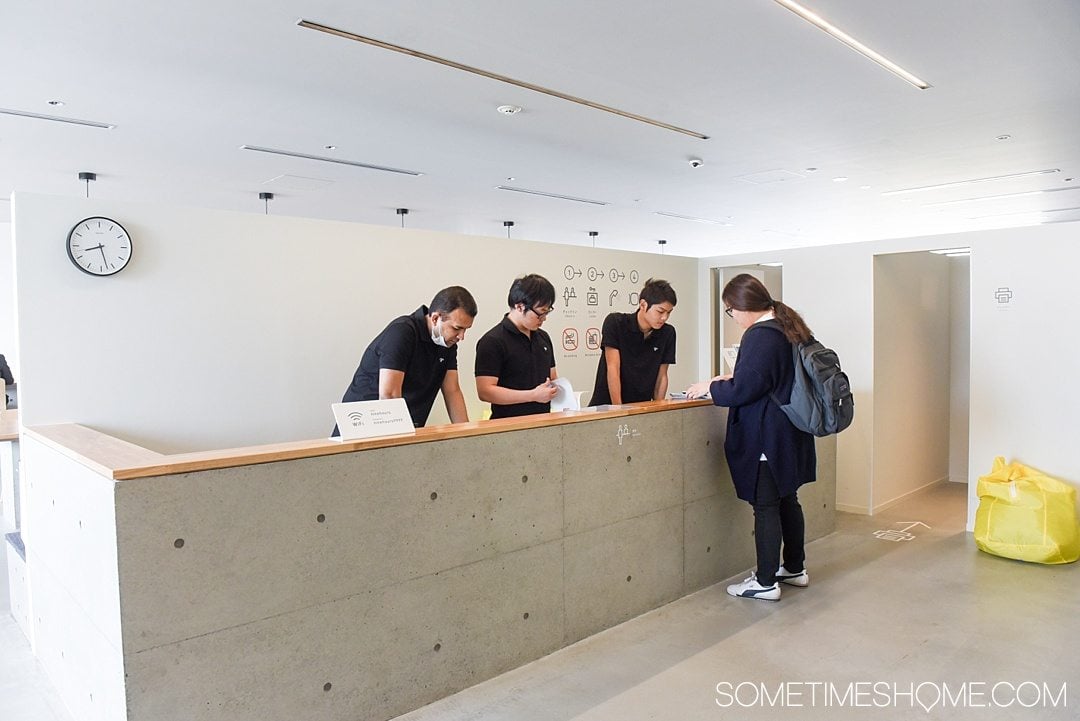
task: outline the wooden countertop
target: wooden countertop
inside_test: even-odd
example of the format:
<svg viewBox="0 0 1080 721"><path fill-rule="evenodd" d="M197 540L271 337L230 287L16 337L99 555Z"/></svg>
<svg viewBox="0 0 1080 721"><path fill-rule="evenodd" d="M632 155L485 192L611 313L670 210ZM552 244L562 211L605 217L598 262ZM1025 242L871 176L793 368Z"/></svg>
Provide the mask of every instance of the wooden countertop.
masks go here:
<svg viewBox="0 0 1080 721"><path fill-rule="evenodd" d="M77 424L64 424L28 427L23 429L25 435L43 443L109 479L126 480L314 457L396 446L583 422L710 405L708 400L666 400L630 404L618 409L602 411L575 411L418 428L416 434L343 442L320 439L257 446L168 455L158 453Z"/></svg>
<svg viewBox="0 0 1080 721"><path fill-rule="evenodd" d="M0 410L0 441L17 440L19 432L18 427L18 409Z"/></svg>

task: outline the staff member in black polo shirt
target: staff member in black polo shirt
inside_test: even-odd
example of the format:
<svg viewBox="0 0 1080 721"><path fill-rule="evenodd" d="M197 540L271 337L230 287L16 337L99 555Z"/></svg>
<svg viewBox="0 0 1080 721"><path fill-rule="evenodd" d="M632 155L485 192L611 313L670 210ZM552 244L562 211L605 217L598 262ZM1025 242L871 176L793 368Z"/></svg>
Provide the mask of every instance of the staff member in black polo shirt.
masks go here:
<svg viewBox="0 0 1080 721"><path fill-rule="evenodd" d="M425 425L435 398L441 388L451 422L460 423L469 421L463 395L459 385L457 366L457 345L474 322L478 307L469 291L457 285L439 291L428 306L422 306L410 315L395 318L368 346L342 400L346 402L404 397L414 425L421 428ZM339 435L336 426L332 435Z"/></svg>
<svg viewBox="0 0 1080 721"><path fill-rule="evenodd" d="M480 339L476 347L475 373L478 399L491 403L493 419L549 412L551 399L557 394L557 388L550 382L557 377L552 343L549 335L540 328L553 307L556 289L541 275L531 274L513 281L508 294L509 311L500 322Z"/></svg>
<svg viewBox="0 0 1080 721"><path fill-rule="evenodd" d="M3 354L0 354L0 375L9 391L15 384L14 377ZM5 392L0 399L0 410L3 410L12 403L12 397Z"/></svg>
<svg viewBox="0 0 1080 721"><path fill-rule="evenodd" d="M617 404L661 399L665 397L668 385L668 366L675 363L676 331L667 321L677 302L676 292L666 280L649 279L640 293L638 311L631 313L613 313L608 315L603 324L601 345L604 352L599 361L594 389L589 405Z"/></svg>

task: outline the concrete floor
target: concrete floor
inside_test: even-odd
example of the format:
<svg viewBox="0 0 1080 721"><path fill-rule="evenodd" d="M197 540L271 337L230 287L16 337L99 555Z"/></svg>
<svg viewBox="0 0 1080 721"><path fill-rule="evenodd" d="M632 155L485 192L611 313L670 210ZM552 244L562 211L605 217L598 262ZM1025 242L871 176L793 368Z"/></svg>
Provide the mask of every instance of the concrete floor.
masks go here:
<svg viewBox="0 0 1080 721"><path fill-rule="evenodd" d="M944 482L874 517L839 514L839 531L808 546L809 589L785 588L779 603L730 598L721 583L532 663L399 718L395 721L624 721L702 719L1011 719L1080 719L1080 659L1075 649L1080 630L1080 565L1044 567L981 554L965 530L967 487ZM929 525L910 527L911 540L885 540L874 532L902 529L915 520ZM774 697L779 687L789 692L786 709L760 701L762 684ZM972 695L945 708L935 701L946 691L954 699L965 681ZM1009 708L988 708L990 690L1000 682L995 699ZM839 701L853 682L870 682L850 688L867 692ZM1058 705L1021 707L1049 697ZM821 695L830 683L836 696L828 701ZM1059 697L1065 683L1074 696ZM908 694L915 684L918 702Z"/></svg>
<svg viewBox="0 0 1080 721"><path fill-rule="evenodd" d="M838 531L808 546L809 589L787 588L778 604L727 597L721 583L501 676L401 717L395 721L617 721L703 719L995 719L1080 719L1080 658L1075 650L1080 631L1080 564L1050 567L1009 561L978 552L965 528L966 485L942 483L874 517L838 514ZM0 718L4 721L71 721L7 610L6 570L0 557ZM916 520L927 525L910 527L911 540L892 540L877 531L898 531ZM762 700L762 688L774 697L779 689L788 693L784 708Z"/></svg>

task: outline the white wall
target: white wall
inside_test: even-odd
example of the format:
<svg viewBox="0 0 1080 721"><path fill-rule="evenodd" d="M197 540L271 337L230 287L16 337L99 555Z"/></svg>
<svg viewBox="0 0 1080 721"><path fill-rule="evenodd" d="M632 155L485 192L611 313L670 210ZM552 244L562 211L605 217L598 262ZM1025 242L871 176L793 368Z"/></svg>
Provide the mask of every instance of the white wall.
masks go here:
<svg viewBox="0 0 1080 721"><path fill-rule="evenodd" d="M4 355L12 370L16 383L20 380L18 356L16 344L15 315L14 251L12 241L10 223L0 223L0 354Z"/></svg>
<svg viewBox="0 0 1080 721"><path fill-rule="evenodd" d="M874 355L873 482L870 506L874 512L918 490L948 477L949 451L950 345L950 274L948 257L923 252L877 255L874 260L874 324Z"/></svg>
<svg viewBox="0 0 1080 721"><path fill-rule="evenodd" d="M874 386L873 257L880 254L971 245L971 393L969 482L988 471L995 454L1014 456L1072 483L1080 484L1080 455L1075 453L1075 408L1080 407L1080 385L1068 382L1080 350L1080 337L1063 322L1077 303L1072 285L1080 259L1080 222L1028 227L706 258L699 261L699 279L707 279L711 268L767 262L784 262L784 300L801 312L821 340L836 349L854 388L857 415L852 426L837 437L837 509L867 512L871 506ZM1014 286L1017 302L1011 311L999 311L992 297L997 286ZM708 297L703 295L698 333L708 332ZM969 529L976 505L969 504ZM874 498L875 505L889 500Z"/></svg>
<svg viewBox="0 0 1080 721"><path fill-rule="evenodd" d="M73 421L166 453L324 437L334 423L328 405L340 399L368 342L394 317L412 312L446 285L465 285L476 297L481 312L458 353L463 386L473 419L481 414L473 379L474 344L506 312L506 293L514 277L530 272L543 273L557 288L556 310L544 326L557 344L557 368L578 390L591 391L599 352L585 349L585 335L612 310L629 311L632 297L650 275L669 279L682 299L671 321L679 331L678 362L671 372L671 389L681 389L698 378L696 329L698 288L695 259L295 218L16 193L13 204L21 361L20 406L24 426ZM69 230L81 218L100 214L119 220L133 237L134 253L130 266L114 277L94 278L79 271L68 260L63 244ZM579 330L579 350L570 353L558 346L565 327ZM447 421L441 400L437 400L430 424ZM590 289L596 289L597 306L587 305ZM567 302L563 294L570 288L577 295Z"/></svg>
<svg viewBox="0 0 1080 721"><path fill-rule="evenodd" d="M970 261L968 257L949 258L950 274L950 344L950 369L949 478L954 481L964 482L968 481L970 360L971 313L970 292Z"/></svg>
<svg viewBox="0 0 1080 721"><path fill-rule="evenodd" d="M1062 223L1024 231L1003 231L978 237L971 259L971 316L970 475L973 479L990 471L994 456L1000 455L1020 461L1075 485L1080 485L1080 453L1077 448L1077 410L1080 406L1080 384L1074 380L1080 354L1080 336L1073 321L1078 303L1075 286L1077 269L1080 265L1080 223ZM1004 288L1013 294L1009 303L998 303L998 290ZM969 504L968 528L973 528L975 502ZM968 497L974 499L976 484L971 482Z"/></svg>

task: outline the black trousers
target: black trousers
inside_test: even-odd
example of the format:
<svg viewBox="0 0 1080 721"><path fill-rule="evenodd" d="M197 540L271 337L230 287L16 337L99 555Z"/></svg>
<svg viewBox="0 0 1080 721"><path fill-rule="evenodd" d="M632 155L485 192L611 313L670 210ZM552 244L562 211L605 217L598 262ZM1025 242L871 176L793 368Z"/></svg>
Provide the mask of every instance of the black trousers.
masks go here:
<svg viewBox="0 0 1080 721"><path fill-rule="evenodd" d="M759 465L755 499L753 504L755 523L755 539L757 562L757 581L764 586L770 586L776 583L776 576L780 563L782 545L784 568L790 572L798 572L804 569L805 553L804 545L805 523L802 509L794 492L785 496L780 496L776 483L766 461L760 461Z"/></svg>

